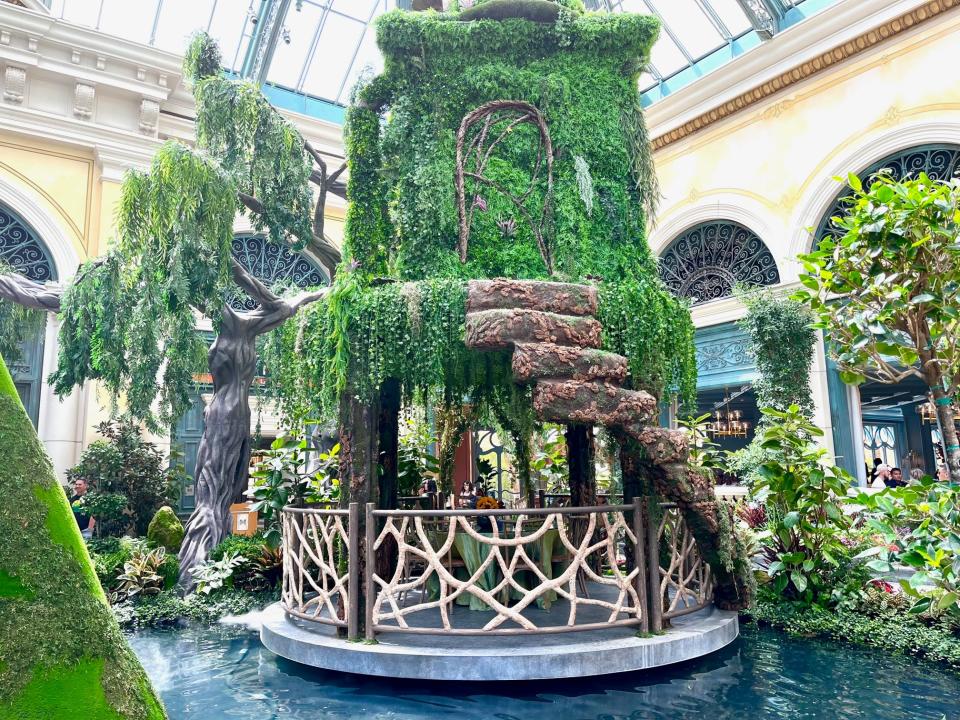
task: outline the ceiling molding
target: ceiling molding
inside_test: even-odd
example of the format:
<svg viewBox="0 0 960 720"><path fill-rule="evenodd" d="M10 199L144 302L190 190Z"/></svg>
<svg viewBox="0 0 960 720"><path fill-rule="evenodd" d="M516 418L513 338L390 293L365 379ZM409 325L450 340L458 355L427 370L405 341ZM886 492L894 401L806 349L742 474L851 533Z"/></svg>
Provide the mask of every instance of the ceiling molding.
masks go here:
<svg viewBox="0 0 960 720"><path fill-rule="evenodd" d="M789 29L763 45L694 84L655 104L646 112L653 136L652 145L654 151L660 150L771 97L780 92L888 40L904 32L912 30L960 6L960 0L903 0L893 3L876 0L848 0ZM756 78L763 75L770 75L760 82Z"/></svg>

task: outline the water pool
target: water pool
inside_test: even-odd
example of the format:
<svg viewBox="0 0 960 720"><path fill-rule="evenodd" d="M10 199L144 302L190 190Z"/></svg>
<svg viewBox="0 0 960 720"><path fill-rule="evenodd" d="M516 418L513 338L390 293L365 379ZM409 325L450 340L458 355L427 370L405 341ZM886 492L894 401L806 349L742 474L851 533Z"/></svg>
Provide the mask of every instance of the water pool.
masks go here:
<svg viewBox="0 0 960 720"><path fill-rule="evenodd" d="M130 642L162 696L172 720L268 719L330 719L352 718L402 720L449 717L459 720L630 720L696 718L703 720L785 718L936 720L960 718L960 675L906 658L888 656L881 652L792 637L768 630L742 625L742 638L711 657L650 673L560 682L517 684L441 684L425 682L389 681L311 670L279 658L262 647L255 632L229 627L140 632L130 636Z"/></svg>

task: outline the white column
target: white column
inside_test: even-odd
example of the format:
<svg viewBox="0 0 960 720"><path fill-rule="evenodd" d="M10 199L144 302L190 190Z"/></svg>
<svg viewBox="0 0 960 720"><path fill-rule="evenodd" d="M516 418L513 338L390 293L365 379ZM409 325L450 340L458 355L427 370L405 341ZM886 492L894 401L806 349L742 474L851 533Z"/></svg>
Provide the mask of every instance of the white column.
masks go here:
<svg viewBox="0 0 960 720"><path fill-rule="evenodd" d="M38 434L50 458L59 479L65 483L66 470L76 464L82 451L84 434L83 430L86 414L85 410L88 392L86 387L74 391L64 398L58 398L45 380L56 369L58 352L58 338L59 320L53 315L49 315L46 323L42 371L44 380L41 389L38 422Z"/></svg>
<svg viewBox="0 0 960 720"><path fill-rule="evenodd" d="M868 481L866 471L864 448L864 439L861 404L861 400L858 386L848 384L847 388L851 427L853 439L853 449L856 467L856 477L860 486L865 487Z"/></svg>
<svg viewBox="0 0 960 720"><path fill-rule="evenodd" d="M813 403L813 422L825 432L820 443L835 457L836 451L833 434L833 419L831 414L825 350L821 334L818 331L811 365L810 384Z"/></svg>

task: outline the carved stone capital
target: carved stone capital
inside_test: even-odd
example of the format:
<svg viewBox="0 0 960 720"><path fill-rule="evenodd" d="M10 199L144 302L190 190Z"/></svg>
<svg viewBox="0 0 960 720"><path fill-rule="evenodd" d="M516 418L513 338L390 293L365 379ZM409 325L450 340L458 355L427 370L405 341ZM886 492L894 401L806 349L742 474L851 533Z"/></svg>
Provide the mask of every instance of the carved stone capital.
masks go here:
<svg viewBox="0 0 960 720"><path fill-rule="evenodd" d="M158 102L144 98L141 103L139 125L141 132L151 135L156 136L158 129L158 125L160 106Z"/></svg>
<svg viewBox="0 0 960 720"><path fill-rule="evenodd" d="M87 120L92 117L95 98L95 87L92 85L78 82L75 86L73 114L80 119Z"/></svg>
<svg viewBox="0 0 960 720"><path fill-rule="evenodd" d="M26 76L26 69L14 66L7 66L4 71L4 79L3 100L9 102L18 104L23 102L25 90Z"/></svg>

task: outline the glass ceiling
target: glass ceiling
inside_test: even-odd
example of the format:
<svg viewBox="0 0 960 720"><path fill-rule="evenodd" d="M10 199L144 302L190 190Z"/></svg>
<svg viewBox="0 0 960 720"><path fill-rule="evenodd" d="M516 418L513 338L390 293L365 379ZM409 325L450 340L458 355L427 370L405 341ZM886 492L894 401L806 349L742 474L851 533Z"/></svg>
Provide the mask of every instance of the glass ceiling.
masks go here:
<svg viewBox="0 0 960 720"><path fill-rule="evenodd" d="M347 102L351 87L366 66L377 72L383 67L371 24L381 13L410 1L399 0L52 0L51 13L68 21L97 28L102 31L182 54L190 34L201 28L219 41L227 69L242 73L249 44L272 4L288 8L264 79L277 88L342 106ZM743 6L764 3L753 0L586 0L587 7L599 10L653 14L660 18L664 28L652 52L651 63L639 82L647 105L761 42ZM778 9L789 24L836 0L763 0ZM802 4L809 12L796 10Z"/></svg>

